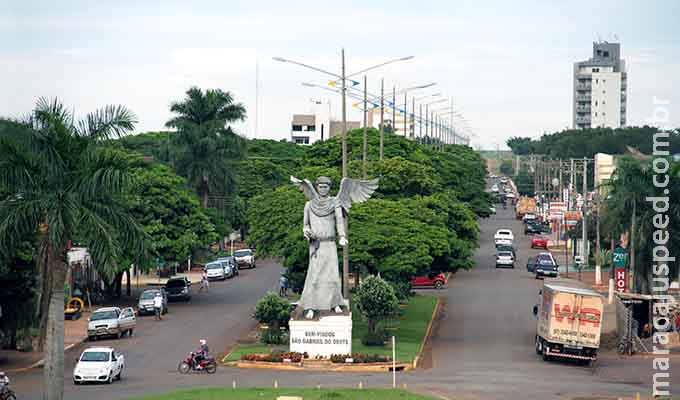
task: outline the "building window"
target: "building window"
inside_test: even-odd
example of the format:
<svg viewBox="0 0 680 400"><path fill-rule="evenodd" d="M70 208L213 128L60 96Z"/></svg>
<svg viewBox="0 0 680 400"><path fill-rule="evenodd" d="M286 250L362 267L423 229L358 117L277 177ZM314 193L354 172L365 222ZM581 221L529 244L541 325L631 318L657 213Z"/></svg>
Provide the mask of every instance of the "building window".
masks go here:
<svg viewBox="0 0 680 400"><path fill-rule="evenodd" d="M603 79L603 83L606 83L606 79Z"/></svg>
<svg viewBox="0 0 680 400"><path fill-rule="evenodd" d="M592 72L599 72L599 68L592 68Z"/></svg>
<svg viewBox="0 0 680 400"><path fill-rule="evenodd" d="M293 137L293 142L294 140L295 144L309 144L309 137L297 136L299 137Z"/></svg>
<svg viewBox="0 0 680 400"><path fill-rule="evenodd" d="M609 57L609 53L608 51L604 51L603 54L604 57Z"/></svg>
<svg viewBox="0 0 680 400"><path fill-rule="evenodd" d="M315 131L315 125L308 125L307 127L307 131L311 131L311 132Z"/></svg>
<svg viewBox="0 0 680 400"><path fill-rule="evenodd" d="M302 131L302 125L292 125L292 131Z"/></svg>
<svg viewBox="0 0 680 400"><path fill-rule="evenodd" d="M598 106L598 102L596 99L595 104L595 106Z"/></svg>
<svg viewBox="0 0 680 400"><path fill-rule="evenodd" d="M597 116L597 112L595 112L595 116Z"/></svg>
<svg viewBox="0 0 680 400"><path fill-rule="evenodd" d="M598 84L599 83L599 79L596 79L596 82L594 83Z"/></svg>

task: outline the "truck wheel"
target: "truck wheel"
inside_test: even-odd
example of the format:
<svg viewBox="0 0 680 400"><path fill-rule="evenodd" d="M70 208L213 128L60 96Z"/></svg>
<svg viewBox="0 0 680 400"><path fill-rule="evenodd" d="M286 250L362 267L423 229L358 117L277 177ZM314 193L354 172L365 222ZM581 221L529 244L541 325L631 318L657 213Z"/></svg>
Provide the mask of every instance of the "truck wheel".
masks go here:
<svg viewBox="0 0 680 400"><path fill-rule="evenodd" d="M538 336L536 336L535 341L535 350L537 355L541 355L543 351L542 349L542 345L541 340Z"/></svg>
<svg viewBox="0 0 680 400"><path fill-rule="evenodd" d="M547 347L543 347L543 350L542 355L543 361L549 361L553 358L549 355L548 356Z"/></svg>

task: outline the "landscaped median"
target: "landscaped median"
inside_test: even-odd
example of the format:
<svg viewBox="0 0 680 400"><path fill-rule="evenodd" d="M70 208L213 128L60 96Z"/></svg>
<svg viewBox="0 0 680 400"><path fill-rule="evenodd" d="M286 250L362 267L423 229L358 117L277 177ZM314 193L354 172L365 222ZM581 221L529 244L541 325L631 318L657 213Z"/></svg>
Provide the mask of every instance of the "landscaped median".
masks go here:
<svg viewBox="0 0 680 400"><path fill-rule="evenodd" d="M412 369L423 350L425 340L431 329L431 324L438 306L438 298L429 296L415 295L409 299L408 303L401 307L403 314L385 324L388 334L396 336L396 363L400 364L400 369ZM222 361L231 365L259 367L268 367L290 369L298 369L303 366L296 360L288 360L281 362L284 358L292 358L285 354L288 350L288 345L272 346L257 343L236 345ZM349 366L366 369L372 364L380 369L388 368L391 363L384 362L385 358L391 361L392 349L389 343L384 346L365 346L361 341L368 328L366 322L357 310L353 310L352 350L356 360L354 364L338 363L329 363L336 369L345 369ZM252 361L254 355L268 355L274 355L274 362L268 361ZM373 359L379 362L372 363Z"/></svg>
<svg viewBox="0 0 680 400"><path fill-rule="evenodd" d="M159 395L135 398L130 400L225 400L229 399L250 400L275 400L280 397L287 396L292 399L301 398L305 400L320 400L324 399L345 400L363 400L369 398L373 400L429 400L433 399L401 390L371 389L220 389L202 389L186 391L180 391Z"/></svg>

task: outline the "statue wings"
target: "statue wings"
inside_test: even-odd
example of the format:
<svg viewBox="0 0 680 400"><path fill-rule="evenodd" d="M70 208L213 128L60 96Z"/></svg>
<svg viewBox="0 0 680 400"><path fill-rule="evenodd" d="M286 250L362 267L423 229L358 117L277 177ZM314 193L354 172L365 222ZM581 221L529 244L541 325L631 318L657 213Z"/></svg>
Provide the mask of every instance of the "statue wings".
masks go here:
<svg viewBox="0 0 680 400"><path fill-rule="evenodd" d="M346 177L341 180L340 188L337 197L343 209L348 213L352 204L364 202L369 199L378 187L379 178L371 180L362 180L347 178Z"/></svg>
<svg viewBox="0 0 680 400"><path fill-rule="evenodd" d="M301 180L291 175L290 178L291 182L297 186L306 196L310 201L318 197L318 194L313 184L307 179Z"/></svg>

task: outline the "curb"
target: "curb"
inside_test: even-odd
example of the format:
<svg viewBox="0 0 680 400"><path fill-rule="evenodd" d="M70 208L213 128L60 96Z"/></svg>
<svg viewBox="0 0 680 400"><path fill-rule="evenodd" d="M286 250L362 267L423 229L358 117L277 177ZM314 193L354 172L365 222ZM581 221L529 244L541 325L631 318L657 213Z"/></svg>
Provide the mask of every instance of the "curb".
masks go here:
<svg viewBox="0 0 680 400"><path fill-rule="evenodd" d="M40 368L44 365L44 358L43 358L26 367L12 369L4 371L7 373L19 373L28 371L33 369ZM69 345L64 348L64 352L68 351L68 350L85 342L87 338L83 338L82 340L73 343Z"/></svg>
<svg viewBox="0 0 680 400"><path fill-rule="evenodd" d="M426 343L431 335L432 327L441 307L441 299L438 298L429 323L427 328L426 333L422 341L418 352L412 363L412 369L416 369L419 361L422 356L424 349Z"/></svg>

